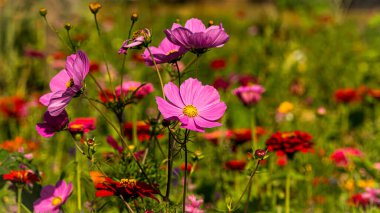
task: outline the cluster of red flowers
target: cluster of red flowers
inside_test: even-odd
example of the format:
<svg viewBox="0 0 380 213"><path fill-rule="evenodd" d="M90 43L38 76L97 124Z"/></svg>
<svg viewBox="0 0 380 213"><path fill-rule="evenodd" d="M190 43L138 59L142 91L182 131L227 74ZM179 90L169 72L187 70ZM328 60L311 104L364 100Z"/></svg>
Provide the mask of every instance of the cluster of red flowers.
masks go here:
<svg viewBox="0 0 380 213"><path fill-rule="evenodd" d="M106 177L104 182L96 184L97 193L96 191L96 197L117 196L121 196L127 201L135 199L139 197L143 198L145 197L149 197L159 202L157 198L153 195L159 192L151 186L143 182L132 179L122 179L119 181L115 181L108 177Z"/></svg>
<svg viewBox="0 0 380 213"><path fill-rule="evenodd" d="M220 138L222 137L226 139L230 139L233 143L233 146L240 145L252 140L252 138L251 129L247 128L241 128L239 129L235 129L223 131L217 130L213 132L208 133L204 133L203 136L206 140L208 140L214 144L217 145ZM262 127L258 126L256 128L256 137L260 137L266 134L267 131Z"/></svg>
<svg viewBox="0 0 380 213"><path fill-rule="evenodd" d="M136 125L137 129L137 137L140 142L145 142L150 140L151 134L151 126L150 124L145 122L146 121L138 121ZM128 140L133 140L133 123L131 122L129 122L124 124L124 133ZM157 137L158 139L163 137L165 135L161 134L158 134Z"/></svg>
<svg viewBox="0 0 380 213"><path fill-rule="evenodd" d="M269 151L281 152L286 154L288 158L292 159L295 153L300 151L302 152L306 152L311 149L313 145L312 138L312 136L305 132L297 131L293 131L295 132L277 132L272 135L268 140L267 138L266 144Z"/></svg>
<svg viewBox="0 0 380 213"><path fill-rule="evenodd" d="M13 97L4 97L0 99L0 111L5 117L10 118L22 119L23 118L27 115L27 101L20 97L16 96L11 96Z"/></svg>
<svg viewBox="0 0 380 213"><path fill-rule="evenodd" d="M8 180L12 182L13 183L22 184L26 184L33 183L39 181L39 176L34 173L30 171L24 170L11 170L10 173L6 174L3 175L3 180Z"/></svg>
<svg viewBox="0 0 380 213"><path fill-rule="evenodd" d="M226 169L236 171L240 171L244 170L245 167L247 163L245 160L232 160L225 162L224 166L225 168Z"/></svg>
<svg viewBox="0 0 380 213"><path fill-rule="evenodd" d="M357 89L351 88L345 88L336 90L334 94L335 101L339 103L351 103L360 101L366 96L368 96L377 100L380 100L380 89L373 89L365 87L366 86L362 86Z"/></svg>

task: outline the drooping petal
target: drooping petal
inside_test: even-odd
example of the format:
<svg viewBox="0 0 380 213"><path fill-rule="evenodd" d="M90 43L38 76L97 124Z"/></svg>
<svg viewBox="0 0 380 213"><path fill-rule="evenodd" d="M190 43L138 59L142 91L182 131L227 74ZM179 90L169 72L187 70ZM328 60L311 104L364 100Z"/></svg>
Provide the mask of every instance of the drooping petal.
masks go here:
<svg viewBox="0 0 380 213"><path fill-rule="evenodd" d="M206 29L206 28L202 21L198 19L194 18L192 18L188 20L187 21L185 24L185 28L189 29L190 31L194 33L201 32L205 31Z"/></svg>
<svg viewBox="0 0 380 213"><path fill-rule="evenodd" d="M130 43L122 47L125 49L126 49L138 46L142 44L145 40L146 39L142 36L139 36Z"/></svg>
<svg viewBox="0 0 380 213"><path fill-rule="evenodd" d="M58 116L65 108L71 100L72 98L72 96L63 94L67 91L58 91L51 96L50 102L48 106L48 110L51 116Z"/></svg>
<svg viewBox="0 0 380 213"><path fill-rule="evenodd" d="M220 47L224 45L229 39L229 37L227 33L224 30L220 29L213 29L206 32L206 37L211 38L212 41L213 42L208 44L208 48L215 47Z"/></svg>
<svg viewBox="0 0 380 213"><path fill-rule="evenodd" d="M160 97L156 97L156 102L158 106L159 111L161 112L165 120L166 119L171 119L178 118L182 113L182 109L174 105L169 103Z"/></svg>
<svg viewBox="0 0 380 213"><path fill-rule="evenodd" d="M83 80L84 80L88 73L89 72L90 66L89 60L85 52L84 52L80 50L77 53L76 62L75 60L74 68L75 72L76 72L79 79L77 80L80 80L79 84L75 83L76 85L80 85ZM75 82L75 77L74 80Z"/></svg>
<svg viewBox="0 0 380 213"><path fill-rule="evenodd" d="M221 126L222 124L218 122L214 121L210 121L200 116L198 116L194 118L195 124L200 127L205 128L211 128Z"/></svg>
<svg viewBox="0 0 380 213"><path fill-rule="evenodd" d="M53 94L51 91L50 93L48 93L44 95L39 98L39 102L45 106L48 106L50 101L51 97Z"/></svg>
<svg viewBox="0 0 380 213"><path fill-rule="evenodd" d="M201 109L200 108L198 112L199 116L200 116L208 120L213 121L220 119L224 114L227 108L226 104L224 102L220 102L215 104L209 105Z"/></svg>
<svg viewBox="0 0 380 213"><path fill-rule="evenodd" d="M192 32L186 28L180 27L171 31L167 30L164 31L168 39L173 43L177 45L182 46L188 49L192 48L191 47L191 44L189 38L191 36Z"/></svg>
<svg viewBox="0 0 380 213"><path fill-rule="evenodd" d="M165 95L168 99L169 101L175 105L180 108L182 108L185 106L182 99L180 95L180 92L178 88L174 83L170 82L164 86L164 91Z"/></svg>
<svg viewBox="0 0 380 213"><path fill-rule="evenodd" d="M55 187L51 185L49 185L45 186L41 191L40 194L41 198L47 198L53 196L55 188Z"/></svg>
<svg viewBox="0 0 380 213"><path fill-rule="evenodd" d="M192 78L189 78L181 84L180 89L180 94L184 104L185 104L185 106L189 105L193 105L194 100L199 97L195 97L195 95L198 93L196 92L202 88L202 85L200 81L196 79Z"/></svg>
<svg viewBox="0 0 380 213"><path fill-rule="evenodd" d="M68 82L70 81L70 77L67 72L66 70L62 70L52 78L49 84L50 88L51 91L54 92L61 90L66 90Z"/></svg>
<svg viewBox="0 0 380 213"><path fill-rule="evenodd" d="M197 125L196 124L193 118L189 118L188 121L188 123L186 124L182 123L181 126L181 127L185 128L189 130L200 132L204 132L204 128L201 127Z"/></svg>
<svg viewBox="0 0 380 213"><path fill-rule="evenodd" d="M36 128L37 132L43 137L47 138L51 137L56 133L55 129L51 127L48 123L37 123Z"/></svg>

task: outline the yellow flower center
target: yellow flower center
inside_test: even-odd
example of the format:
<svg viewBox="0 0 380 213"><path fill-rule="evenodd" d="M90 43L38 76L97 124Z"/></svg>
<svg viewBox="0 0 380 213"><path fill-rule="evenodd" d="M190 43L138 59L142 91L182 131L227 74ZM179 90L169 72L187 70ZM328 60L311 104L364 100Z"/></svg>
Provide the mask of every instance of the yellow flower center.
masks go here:
<svg viewBox="0 0 380 213"><path fill-rule="evenodd" d="M137 182L136 179L121 179L120 182L121 185L125 187L129 185L133 185L132 186L136 185Z"/></svg>
<svg viewBox="0 0 380 213"><path fill-rule="evenodd" d="M55 206L56 206L62 203L62 198L60 197L54 197L52 201L52 205Z"/></svg>
<svg viewBox="0 0 380 213"><path fill-rule="evenodd" d="M165 55L169 56L168 55L178 52L178 50L171 50Z"/></svg>
<svg viewBox="0 0 380 213"><path fill-rule="evenodd" d="M72 78L66 83L66 87L69 88L73 86L74 84L74 82Z"/></svg>
<svg viewBox="0 0 380 213"><path fill-rule="evenodd" d="M187 105L187 106L183 108L183 114L187 116L192 118L197 116L198 114L197 108L192 105Z"/></svg>

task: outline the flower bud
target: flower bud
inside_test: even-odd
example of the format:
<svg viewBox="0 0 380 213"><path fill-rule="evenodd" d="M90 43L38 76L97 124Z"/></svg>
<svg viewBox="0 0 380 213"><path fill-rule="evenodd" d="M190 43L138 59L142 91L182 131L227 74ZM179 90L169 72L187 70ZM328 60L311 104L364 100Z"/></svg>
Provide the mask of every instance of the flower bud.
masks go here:
<svg viewBox="0 0 380 213"><path fill-rule="evenodd" d="M103 6L99 3L97 2L93 3L90 3L89 6L90 11L94 14L97 14L98 12L102 7Z"/></svg>
<svg viewBox="0 0 380 213"><path fill-rule="evenodd" d="M266 150L261 149L257 149L254 154L255 158L261 160L263 160L266 155Z"/></svg>
<svg viewBox="0 0 380 213"><path fill-rule="evenodd" d="M85 144L89 147L95 146L95 138L89 138L91 139L87 139L85 143Z"/></svg>
<svg viewBox="0 0 380 213"><path fill-rule="evenodd" d="M176 22L178 25L180 23L180 19L176 19L175 23Z"/></svg>
<svg viewBox="0 0 380 213"><path fill-rule="evenodd" d="M40 8L39 12L42 17L45 17L47 14L47 9L45 8Z"/></svg>
<svg viewBox="0 0 380 213"><path fill-rule="evenodd" d="M208 25L209 26L210 26L214 25L214 21L213 20L209 20Z"/></svg>
<svg viewBox="0 0 380 213"><path fill-rule="evenodd" d="M134 12L131 14L131 20L132 22L136 22L137 21L139 17L138 13Z"/></svg>
<svg viewBox="0 0 380 213"><path fill-rule="evenodd" d="M66 23L64 26L64 27L68 32L72 27L72 25L70 23Z"/></svg>

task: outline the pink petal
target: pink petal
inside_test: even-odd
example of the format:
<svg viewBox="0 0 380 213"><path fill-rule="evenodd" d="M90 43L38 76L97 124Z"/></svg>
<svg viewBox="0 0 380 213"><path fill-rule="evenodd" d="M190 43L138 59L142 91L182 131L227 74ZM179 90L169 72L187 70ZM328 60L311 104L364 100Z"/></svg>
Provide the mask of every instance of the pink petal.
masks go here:
<svg viewBox="0 0 380 213"><path fill-rule="evenodd" d="M171 31L167 30L164 31L168 39L173 43L177 45L183 46L190 50L191 47L189 38L192 34L192 32L186 28L180 27Z"/></svg>
<svg viewBox="0 0 380 213"><path fill-rule="evenodd" d="M218 122L212 121L207 120L200 116L198 116L194 118L194 120L197 126L204 128L211 128L221 126L222 124Z"/></svg>
<svg viewBox="0 0 380 213"><path fill-rule="evenodd" d="M183 102L185 105L185 106L189 105L193 105L194 100L198 97L194 96L196 95L198 90L202 89L202 85L200 81L196 79L192 78L189 78L181 84L180 88L180 92Z"/></svg>
<svg viewBox="0 0 380 213"><path fill-rule="evenodd" d="M160 111L165 119L178 119L178 118L182 113L182 109L174 105L169 103L160 97L156 97L156 102L158 106L159 111Z"/></svg>
<svg viewBox="0 0 380 213"><path fill-rule="evenodd" d="M164 91L165 95L171 103L172 103L180 108L183 108L185 106L181 98L179 89L178 88L174 83L170 82L164 86Z"/></svg>
<svg viewBox="0 0 380 213"><path fill-rule="evenodd" d="M195 33L199 32L203 32L207 29L206 28L202 21L198 19L194 18L192 18L188 20L187 21L185 25L185 28L189 29L191 32Z"/></svg>
<svg viewBox="0 0 380 213"><path fill-rule="evenodd" d="M53 94L51 91L50 93L48 93L40 97L39 102L45 106L48 106L50 101L51 97Z"/></svg>
<svg viewBox="0 0 380 213"><path fill-rule="evenodd" d="M189 130L200 132L204 132L204 129L196 125L196 124L193 118L189 118L188 121L188 123L186 124L182 123L181 126L183 128L185 128Z"/></svg>
<svg viewBox="0 0 380 213"><path fill-rule="evenodd" d="M205 107L209 105L212 105L220 102L220 97L218 91L213 87L208 85L204 85L201 90L198 90L198 93L197 93L193 103L195 107L199 110L201 110Z"/></svg>
<svg viewBox="0 0 380 213"><path fill-rule="evenodd" d="M213 121L220 119L224 114L226 110L227 107L225 103L224 102L220 102L216 104L209 105L203 108L198 111L199 116L200 116L208 120Z"/></svg>
<svg viewBox="0 0 380 213"><path fill-rule="evenodd" d="M229 40L229 36L228 35L224 30L220 29L212 29L214 30L209 30L206 34L207 37L211 38L213 42L209 44L209 47L221 47Z"/></svg>
<svg viewBox="0 0 380 213"><path fill-rule="evenodd" d="M66 90L67 86L66 86L70 79L70 77L66 71L67 70L61 70L59 73L52 78L49 84L50 88L51 91L54 92L61 90Z"/></svg>
<svg viewBox="0 0 380 213"><path fill-rule="evenodd" d="M65 108L71 100L72 98L72 96L63 94L67 91L59 91L55 93L54 93L51 98L50 101L48 108L48 110L51 116L58 116Z"/></svg>
<svg viewBox="0 0 380 213"><path fill-rule="evenodd" d="M37 132L43 137L47 138L52 137L55 133L56 132L54 128L52 128L49 124L45 123L37 123L36 128Z"/></svg>

